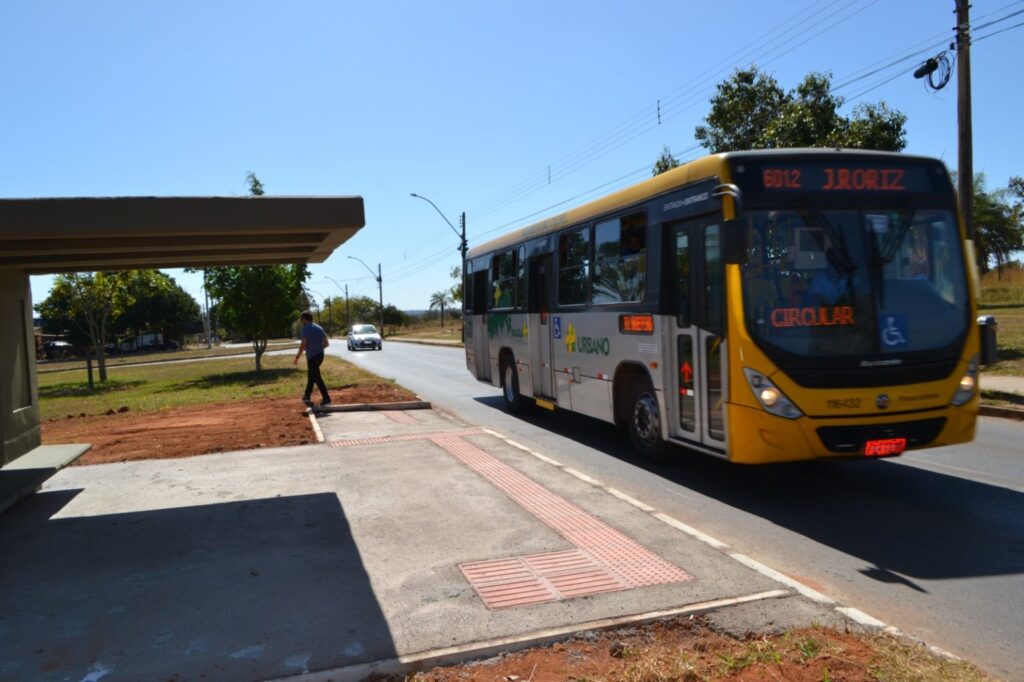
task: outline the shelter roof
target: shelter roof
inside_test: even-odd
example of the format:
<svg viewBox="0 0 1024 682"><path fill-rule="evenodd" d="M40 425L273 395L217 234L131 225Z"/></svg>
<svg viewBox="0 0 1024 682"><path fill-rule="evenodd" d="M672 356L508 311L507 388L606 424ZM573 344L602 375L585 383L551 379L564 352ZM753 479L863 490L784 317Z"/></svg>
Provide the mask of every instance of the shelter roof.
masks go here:
<svg viewBox="0 0 1024 682"><path fill-rule="evenodd" d="M151 197L0 199L0 269L20 269L32 274L97 270L323 262L366 223L362 197L301 197L263 196L259 197Z"/></svg>

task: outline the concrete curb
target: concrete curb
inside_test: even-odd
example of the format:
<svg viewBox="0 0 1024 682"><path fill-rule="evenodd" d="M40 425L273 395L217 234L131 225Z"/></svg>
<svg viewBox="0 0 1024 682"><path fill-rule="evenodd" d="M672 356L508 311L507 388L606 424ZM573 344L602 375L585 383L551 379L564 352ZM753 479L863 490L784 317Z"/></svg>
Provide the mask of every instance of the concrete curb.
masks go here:
<svg viewBox="0 0 1024 682"><path fill-rule="evenodd" d="M471 660L481 660L501 654L563 641L583 632L612 630L622 627L640 625L676 617L702 615L719 609L746 603L793 596L788 590L774 590L744 596L697 603L680 608L588 622L521 635L435 650L328 670L317 671L291 676L275 678L269 682L355 682L373 677L406 675L410 673L440 666L461 664Z"/></svg>
<svg viewBox="0 0 1024 682"><path fill-rule="evenodd" d="M317 439L317 443L325 443L325 437L317 421L315 413L311 407L307 407L306 412L311 424Z"/></svg>
<svg viewBox="0 0 1024 682"><path fill-rule="evenodd" d="M431 409L431 403L428 401L419 400L417 401L409 401L386 403L370 403L339 405L316 406L308 409L316 413L340 413L362 411L418 410L419 409Z"/></svg>
<svg viewBox="0 0 1024 682"><path fill-rule="evenodd" d="M987 405L980 405L980 414L983 416L996 417L1024 421L1024 409Z"/></svg>

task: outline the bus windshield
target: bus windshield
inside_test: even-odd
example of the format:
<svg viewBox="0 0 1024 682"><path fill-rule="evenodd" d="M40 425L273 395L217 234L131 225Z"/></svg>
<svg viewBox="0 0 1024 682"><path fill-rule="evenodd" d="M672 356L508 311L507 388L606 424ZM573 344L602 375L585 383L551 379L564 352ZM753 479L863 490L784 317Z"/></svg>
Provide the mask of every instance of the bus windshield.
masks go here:
<svg viewBox="0 0 1024 682"><path fill-rule="evenodd" d="M968 299L960 237L955 216L950 210L869 208L818 210L806 203L793 210L752 210L745 212L748 256L742 268L745 318L749 332L760 342L793 354L818 357L892 355L945 348L965 332L968 321Z"/></svg>

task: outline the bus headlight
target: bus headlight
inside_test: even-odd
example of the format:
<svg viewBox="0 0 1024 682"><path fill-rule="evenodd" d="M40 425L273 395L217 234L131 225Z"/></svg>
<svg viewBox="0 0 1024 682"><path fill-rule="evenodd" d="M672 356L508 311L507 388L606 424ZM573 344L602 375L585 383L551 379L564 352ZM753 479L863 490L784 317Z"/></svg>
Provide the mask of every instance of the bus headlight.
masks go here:
<svg viewBox="0 0 1024 682"><path fill-rule="evenodd" d="M978 356L974 355L968 364L967 370L960 380L958 387L951 401L951 405L956 406L961 406L970 400L975 394L977 389L978 369Z"/></svg>
<svg viewBox="0 0 1024 682"><path fill-rule="evenodd" d="M794 419L803 415L802 411L798 408L763 374L748 368L743 369L750 387L762 408L772 414L786 418Z"/></svg>

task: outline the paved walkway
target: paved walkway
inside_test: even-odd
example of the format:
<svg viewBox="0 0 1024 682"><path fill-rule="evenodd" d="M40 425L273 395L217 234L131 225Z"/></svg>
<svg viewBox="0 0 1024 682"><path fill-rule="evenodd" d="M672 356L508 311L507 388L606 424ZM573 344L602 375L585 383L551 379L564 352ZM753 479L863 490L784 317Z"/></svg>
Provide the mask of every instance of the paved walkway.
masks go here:
<svg viewBox="0 0 1024 682"><path fill-rule="evenodd" d="M489 655L586 629L667 615L711 612L716 622L739 633L820 623L844 628L851 621L824 596L772 579L768 570L686 525L558 463L556 453L534 453L497 434L436 411L328 413L318 420L327 442L317 445L73 468L60 472L38 493L0 515L0 582L4 587L4 617L0 619L0 679L66 680L163 679L358 679L372 672Z"/></svg>

